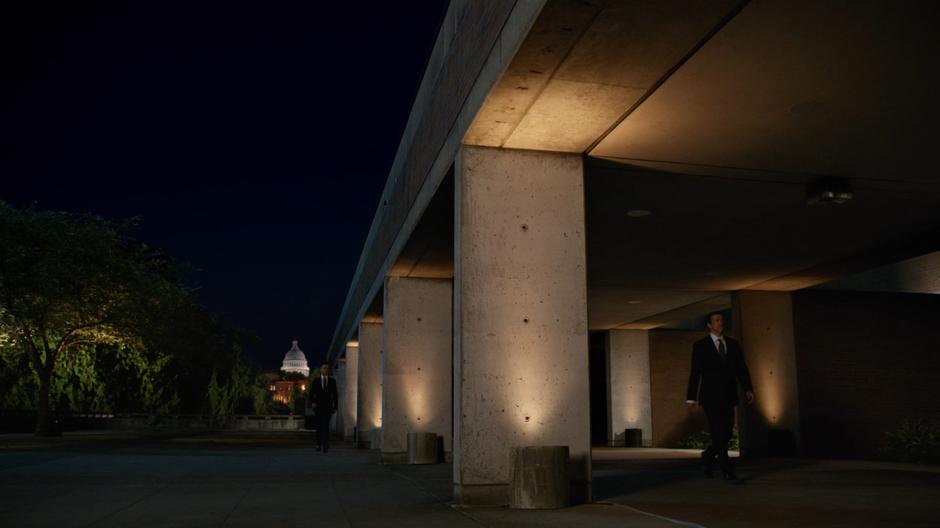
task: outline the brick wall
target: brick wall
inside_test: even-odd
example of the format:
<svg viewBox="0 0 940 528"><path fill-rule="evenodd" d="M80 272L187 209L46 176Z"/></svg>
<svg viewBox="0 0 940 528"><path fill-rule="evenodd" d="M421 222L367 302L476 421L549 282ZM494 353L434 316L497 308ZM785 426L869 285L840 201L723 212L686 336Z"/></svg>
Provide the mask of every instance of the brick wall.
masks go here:
<svg viewBox="0 0 940 528"><path fill-rule="evenodd" d="M894 430L905 418L940 417L940 295L815 291L794 293L793 305L803 449L806 455L829 457L869 457L875 454L885 431Z"/></svg>
<svg viewBox="0 0 940 528"><path fill-rule="evenodd" d="M650 348L650 359L652 418L652 447L674 447L675 443L693 433L707 429L704 414L701 408L690 414L685 405L686 392L691 365L692 344L706 335L704 331L672 330L653 330L649 332Z"/></svg>

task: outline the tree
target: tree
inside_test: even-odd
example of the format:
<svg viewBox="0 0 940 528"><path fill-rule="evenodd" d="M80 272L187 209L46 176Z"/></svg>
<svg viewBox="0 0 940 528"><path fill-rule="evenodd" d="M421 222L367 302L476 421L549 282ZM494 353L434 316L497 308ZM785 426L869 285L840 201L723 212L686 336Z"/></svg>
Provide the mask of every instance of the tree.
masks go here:
<svg viewBox="0 0 940 528"><path fill-rule="evenodd" d="M152 323L187 300L187 293L179 283L179 267L164 255L129 237L127 233L132 224L117 224L95 216L15 208L0 201L0 344L6 343L25 355L30 367L38 378L36 435L50 435L50 392L57 363L64 355L100 345L144 347L143 339Z"/></svg>

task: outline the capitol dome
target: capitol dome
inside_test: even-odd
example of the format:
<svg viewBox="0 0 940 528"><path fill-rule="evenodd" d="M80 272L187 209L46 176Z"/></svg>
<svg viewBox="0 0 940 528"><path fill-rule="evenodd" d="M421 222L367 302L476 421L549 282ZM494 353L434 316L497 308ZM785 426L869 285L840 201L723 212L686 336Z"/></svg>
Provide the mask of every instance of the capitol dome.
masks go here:
<svg viewBox="0 0 940 528"><path fill-rule="evenodd" d="M286 354L281 367L281 371L285 373L299 373L309 377L310 370L304 353L298 346L298 342L296 339L292 341L292 347Z"/></svg>

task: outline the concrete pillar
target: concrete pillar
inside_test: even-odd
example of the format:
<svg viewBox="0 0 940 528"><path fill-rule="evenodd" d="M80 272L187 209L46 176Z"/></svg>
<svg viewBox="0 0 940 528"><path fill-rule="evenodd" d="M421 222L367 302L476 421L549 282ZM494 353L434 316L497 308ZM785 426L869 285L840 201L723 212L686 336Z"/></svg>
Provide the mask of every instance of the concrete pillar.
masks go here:
<svg viewBox="0 0 940 528"><path fill-rule="evenodd" d="M331 435L341 438L344 428L343 409L344 403L341 398L345 395L346 387L346 376L345 361L341 358L331 367L331 373L336 381L338 395L340 399L338 403L338 410L331 421Z"/></svg>
<svg viewBox="0 0 940 528"><path fill-rule="evenodd" d="M783 292L742 291L733 295L734 329L740 338L753 383L756 397L754 405L739 404L738 420L742 454L746 456L767 454L770 435L772 430L791 431L798 445L800 428L796 357L793 324L792 298L790 293Z"/></svg>
<svg viewBox="0 0 940 528"><path fill-rule="evenodd" d="M382 459L384 463L407 463L408 433L434 433L444 438L444 452L451 452L452 424L452 324L452 280L443 279L387 277L385 286L384 331L382 381Z"/></svg>
<svg viewBox="0 0 940 528"><path fill-rule="evenodd" d="M361 447L371 446L371 438L382 426L382 382L381 378L383 323L361 322L359 328L358 396L357 400L358 408L357 414L358 434L358 442Z"/></svg>
<svg viewBox="0 0 940 528"><path fill-rule="evenodd" d="M649 448L652 444L651 380L649 352L649 336L647 330L609 330L606 341L608 384L607 388L608 400L608 441L611 446L624 445L624 429L640 429L642 433L642 445Z"/></svg>
<svg viewBox="0 0 940 528"><path fill-rule="evenodd" d="M569 446L572 502L582 502L590 498L590 453L588 343L586 297L583 167L580 155L470 147L462 147L455 169L455 240L454 479L456 500L465 504L508 504L510 449L515 446L558 445Z"/></svg>
<svg viewBox="0 0 940 528"><path fill-rule="evenodd" d="M354 441L357 424L358 401L358 372L359 348L357 343L346 346L345 362L340 365L344 382L342 386L338 388L340 392L339 411L340 422L342 426L341 430L343 439L347 441Z"/></svg>

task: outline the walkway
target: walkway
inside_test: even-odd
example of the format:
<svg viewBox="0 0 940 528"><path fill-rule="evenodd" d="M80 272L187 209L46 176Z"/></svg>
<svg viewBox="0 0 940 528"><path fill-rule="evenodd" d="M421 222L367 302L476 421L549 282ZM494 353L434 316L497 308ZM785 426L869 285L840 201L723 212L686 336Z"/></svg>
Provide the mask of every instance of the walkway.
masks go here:
<svg viewBox="0 0 940 528"><path fill-rule="evenodd" d="M728 485L699 477L688 453L599 449L595 456L595 488L599 503L552 511L520 511L503 508L456 508L451 505L450 466L381 466L375 453L340 445L325 454L313 451L308 433L161 435L142 436L128 433L85 433L39 442L25 435L0 435L0 516L8 526L312 526L323 527L396 526L502 527L551 525L565 527L598 526L677 527L677 523L633 509L710 526L933 526L940 502L940 468L828 462L798 466L743 468L744 484Z"/></svg>

